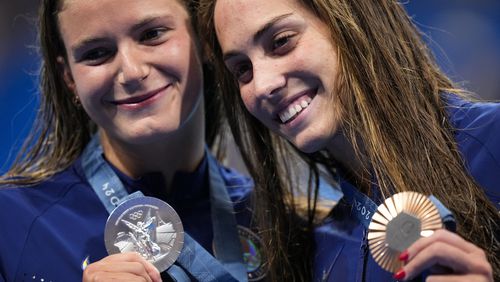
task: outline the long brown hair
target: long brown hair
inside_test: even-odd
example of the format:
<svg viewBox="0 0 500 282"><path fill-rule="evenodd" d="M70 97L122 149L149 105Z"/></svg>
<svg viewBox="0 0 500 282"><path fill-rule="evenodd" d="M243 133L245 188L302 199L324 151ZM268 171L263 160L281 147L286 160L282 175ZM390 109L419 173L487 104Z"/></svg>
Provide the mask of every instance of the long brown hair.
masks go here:
<svg viewBox="0 0 500 282"><path fill-rule="evenodd" d="M365 167L365 175L374 174L384 196L401 191L415 191L436 196L453 212L458 222L458 233L486 251L495 272L495 279L500 280L499 243L499 214L484 192L467 173L454 138L455 131L448 118L443 93L451 93L466 99L466 92L458 89L438 67L416 28L400 3L393 1L320 0L296 0L313 13L329 27L332 39L337 48L339 67L337 91L342 112L344 133L353 146L357 158L367 159L371 169ZM238 84L223 64L221 49L217 41L213 19L216 0L203 0L199 13L201 33L205 38L207 53L213 57L230 126L248 167L255 180L260 209L255 210L265 235L268 250L271 254L270 264L276 277L288 269L296 269L286 252L298 244L303 245L304 256L310 255L310 243L295 241L291 234L293 223L288 221L294 205L288 175L293 174L287 166L285 170L279 164L290 149L281 138L274 135L246 111L238 93ZM301 154L314 172L319 162L332 167L332 160L327 158L322 161L314 155ZM295 274L291 278L301 280L311 274L305 269L305 275ZM316 198L315 189L310 189L312 202ZM298 262L300 266L307 264L309 257ZM314 210L314 202L308 206ZM362 140L363 151L358 142Z"/></svg>
<svg viewBox="0 0 500 282"><path fill-rule="evenodd" d="M31 133L27 138L16 159L7 173L0 178L0 184L10 183L24 185L37 183L67 168L81 153L92 136L98 128L75 99L75 94L68 88L63 79L61 65L56 59L60 56L67 60L65 47L60 34L58 19L58 14L63 7L64 0L44 0L40 2L38 17L38 35L41 64L39 75L40 106ZM209 65L204 64L204 87L206 114L206 120L212 120L207 124L206 135L206 140L209 146L214 145L222 120L219 102L214 100L217 96L213 94L215 88ZM191 0L178 0L192 15L194 12Z"/></svg>

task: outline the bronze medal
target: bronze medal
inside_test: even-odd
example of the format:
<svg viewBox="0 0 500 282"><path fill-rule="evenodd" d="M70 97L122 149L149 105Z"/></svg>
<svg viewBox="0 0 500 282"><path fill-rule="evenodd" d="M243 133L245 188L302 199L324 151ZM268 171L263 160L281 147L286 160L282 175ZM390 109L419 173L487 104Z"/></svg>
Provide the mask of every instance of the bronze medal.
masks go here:
<svg viewBox="0 0 500 282"><path fill-rule="evenodd" d="M395 273L403 266L403 262L399 260L399 255L421 237L427 237L433 234L435 230L442 228L443 226L441 217L437 208L426 196L415 192L401 192L387 199L378 207L371 220L368 230L368 242L370 251L375 261L385 270Z"/></svg>

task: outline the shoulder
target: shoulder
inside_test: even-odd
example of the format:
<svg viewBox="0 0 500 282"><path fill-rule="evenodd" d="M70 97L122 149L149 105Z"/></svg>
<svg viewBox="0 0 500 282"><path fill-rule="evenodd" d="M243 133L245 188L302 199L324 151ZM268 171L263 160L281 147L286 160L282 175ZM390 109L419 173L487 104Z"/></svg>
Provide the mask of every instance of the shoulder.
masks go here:
<svg viewBox="0 0 500 282"><path fill-rule="evenodd" d="M213 154L209 152L207 156L209 170L215 168L220 174L221 177L232 199L234 195L242 194L240 193L246 194L250 193L253 189L254 185L253 180L248 176L240 172L235 169L227 167L217 160ZM212 166L213 168L210 168Z"/></svg>
<svg viewBox="0 0 500 282"><path fill-rule="evenodd" d="M473 157L472 152L476 156L478 152L485 155L480 157L491 159L493 165L500 169L500 136L500 103L486 102L473 102L455 99L448 105L451 123L454 128L455 137L459 147L465 158Z"/></svg>
<svg viewBox="0 0 500 282"><path fill-rule="evenodd" d="M33 185L24 187L12 185L6 185L0 186L0 224L5 227L8 226L9 232L0 232L0 268L4 268L4 270L14 270L10 267L15 267L16 263L21 255L25 243L28 239L32 230L33 225L40 221L44 222L44 215L50 211L52 207L57 206L73 187L78 186L82 181L75 172L73 166L59 173L40 183ZM8 260L1 259L4 255L8 255Z"/></svg>
<svg viewBox="0 0 500 282"><path fill-rule="evenodd" d="M455 138L459 150L462 155L466 167L471 175L485 191L488 197L499 207L500 197L500 190L497 185L500 181L500 148L500 103L488 102L474 102L468 101L452 96L448 101L447 108L451 123L455 131Z"/></svg>
<svg viewBox="0 0 500 282"><path fill-rule="evenodd" d="M245 175L234 169L226 167L219 163L218 162L219 170L227 188L229 194L233 202L249 197L253 189L254 185L253 181L250 177Z"/></svg>
<svg viewBox="0 0 500 282"><path fill-rule="evenodd" d="M449 94L446 98L446 108L452 124L458 132L462 131L469 134L473 134L477 135L482 132L496 129L500 129L500 103L496 102L489 102L469 101ZM491 134L496 134L500 137L500 133L496 132L491 132Z"/></svg>
<svg viewBox="0 0 500 282"><path fill-rule="evenodd" d="M218 171L221 179L226 188L229 197L233 205L233 210L237 224L241 226L248 227L252 226L252 216L253 212L252 205L253 201L252 200L253 182L251 178L242 174L236 170L226 167L216 160L210 153L208 156L209 170L213 169Z"/></svg>
<svg viewBox="0 0 500 282"><path fill-rule="evenodd" d="M218 162L215 162L222 178L227 189L228 194L233 204L233 208L235 213L238 224L244 226L250 226L252 214L252 195L254 184L251 178L233 169L224 166Z"/></svg>
<svg viewBox="0 0 500 282"><path fill-rule="evenodd" d="M10 208L23 209L21 208L43 210L46 206L50 206L55 201L64 196L71 187L79 183L82 183L82 180L76 172L74 165L73 165L68 168L39 183L28 186L8 185L0 186L0 210L5 210Z"/></svg>
<svg viewBox="0 0 500 282"><path fill-rule="evenodd" d="M84 181L77 172L75 164L62 171L39 183L28 186L6 185L0 186L0 221L3 225L5 221L12 220L18 223L23 221L27 221L37 217L52 206L56 204L70 192L72 188L80 185L84 185ZM9 216L15 212L16 217Z"/></svg>

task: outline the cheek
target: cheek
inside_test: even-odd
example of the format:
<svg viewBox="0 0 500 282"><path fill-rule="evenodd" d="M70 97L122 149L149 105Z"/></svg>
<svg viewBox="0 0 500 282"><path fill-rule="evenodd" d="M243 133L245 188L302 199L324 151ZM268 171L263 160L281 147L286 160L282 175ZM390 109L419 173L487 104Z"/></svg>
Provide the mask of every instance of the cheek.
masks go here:
<svg viewBox="0 0 500 282"><path fill-rule="evenodd" d="M240 88L240 96L243 103L245 107L252 115L256 115L258 110L256 106L255 99L251 98L253 97L247 90L246 92L244 87L243 89Z"/></svg>
<svg viewBox="0 0 500 282"><path fill-rule="evenodd" d="M99 114L99 110L97 110L97 107L100 107L102 96L102 91L103 90L98 87L91 85L86 84L88 85L77 86L77 94L81 103L84 108L89 114L92 113Z"/></svg>
<svg viewBox="0 0 500 282"><path fill-rule="evenodd" d="M75 68L73 73L74 75L75 89L80 98L85 100L89 99L93 99L109 87L112 83L108 73L104 68L95 68L90 69L82 68Z"/></svg>

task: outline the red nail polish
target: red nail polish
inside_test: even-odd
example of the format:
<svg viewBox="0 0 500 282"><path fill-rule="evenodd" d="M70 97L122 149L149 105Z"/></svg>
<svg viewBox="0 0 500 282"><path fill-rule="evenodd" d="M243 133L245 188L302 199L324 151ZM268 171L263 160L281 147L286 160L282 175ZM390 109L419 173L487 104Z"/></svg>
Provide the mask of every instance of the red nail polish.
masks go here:
<svg viewBox="0 0 500 282"><path fill-rule="evenodd" d="M407 262L408 258L409 258L409 254L407 250L404 251L400 254L399 259L400 261Z"/></svg>
<svg viewBox="0 0 500 282"><path fill-rule="evenodd" d="M393 279L399 280L404 279L404 278L406 275L405 271L402 269L401 269L396 273L395 273L393 277L395 278Z"/></svg>

